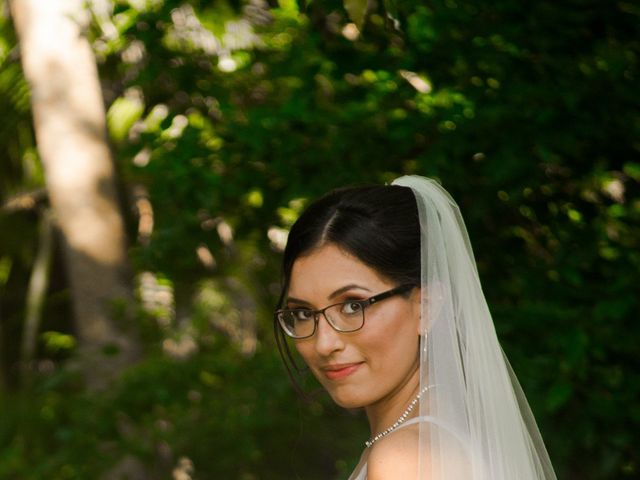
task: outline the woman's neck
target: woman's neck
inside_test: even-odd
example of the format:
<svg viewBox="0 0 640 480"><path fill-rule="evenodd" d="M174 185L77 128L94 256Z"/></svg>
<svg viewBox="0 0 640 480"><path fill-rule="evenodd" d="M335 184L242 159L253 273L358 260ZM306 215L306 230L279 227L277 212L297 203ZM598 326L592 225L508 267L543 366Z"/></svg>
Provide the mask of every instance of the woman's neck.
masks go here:
<svg viewBox="0 0 640 480"><path fill-rule="evenodd" d="M366 406L365 409L370 425L371 435L374 436L387 428L398 420L411 402L419 392L419 368L417 367L405 381L396 389L389 394L373 404Z"/></svg>

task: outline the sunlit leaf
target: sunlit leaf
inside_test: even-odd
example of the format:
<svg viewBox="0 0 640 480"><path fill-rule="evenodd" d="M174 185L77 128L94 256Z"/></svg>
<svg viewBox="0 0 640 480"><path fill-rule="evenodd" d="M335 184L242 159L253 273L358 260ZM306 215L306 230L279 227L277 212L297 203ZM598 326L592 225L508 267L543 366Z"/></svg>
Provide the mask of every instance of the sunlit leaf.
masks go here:
<svg viewBox="0 0 640 480"><path fill-rule="evenodd" d="M71 335L55 331L49 331L42 333L41 338L44 343L46 350L53 353L61 351L69 350L73 349L76 345L76 339Z"/></svg>
<svg viewBox="0 0 640 480"><path fill-rule="evenodd" d="M351 20L355 23L359 30L362 31L365 19L368 9L368 0L344 0L344 7L347 11Z"/></svg>
<svg viewBox="0 0 640 480"><path fill-rule="evenodd" d="M131 127L141 116L144 110L144 105L141 99L133 95L129 95L117 98L110 107L107 113L107 121L110 135L116 141L123 141L126 137Z"/></svg>

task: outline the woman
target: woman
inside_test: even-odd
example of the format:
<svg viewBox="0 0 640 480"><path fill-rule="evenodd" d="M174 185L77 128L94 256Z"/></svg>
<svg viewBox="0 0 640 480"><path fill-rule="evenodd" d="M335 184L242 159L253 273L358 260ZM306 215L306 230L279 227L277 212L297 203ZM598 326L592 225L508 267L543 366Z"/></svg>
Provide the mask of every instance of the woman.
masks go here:
<svg viewBox="0 0 640 480"><path fill-rule="evenodd" d="M396 180L392 185L341 189L328 194L308 207L291 229L284 255L284 287L276 317L276 335L283 358L298 371L285 338L292 337L296 350L336 403L346 408L364 407L372 430L359 463L349 479L492 480L555 480L555 474L525 397L499 345L480 284L466 230L455 202L435 181L410 175Z"/></svg>

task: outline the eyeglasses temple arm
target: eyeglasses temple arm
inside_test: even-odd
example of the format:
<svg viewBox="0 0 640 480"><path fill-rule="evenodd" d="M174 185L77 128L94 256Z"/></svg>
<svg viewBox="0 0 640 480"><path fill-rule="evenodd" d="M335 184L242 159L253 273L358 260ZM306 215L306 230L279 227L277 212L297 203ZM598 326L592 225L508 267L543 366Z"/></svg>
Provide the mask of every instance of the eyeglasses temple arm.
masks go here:
<svg viewBox="0 0 640 480"><path fill-rule="evenodd" d="M368 305L373 304L397 294L403 293L409 290L415 286L410 284L405 284L397 287L393 289L388 291L372 297L368 299Z"/></svg>

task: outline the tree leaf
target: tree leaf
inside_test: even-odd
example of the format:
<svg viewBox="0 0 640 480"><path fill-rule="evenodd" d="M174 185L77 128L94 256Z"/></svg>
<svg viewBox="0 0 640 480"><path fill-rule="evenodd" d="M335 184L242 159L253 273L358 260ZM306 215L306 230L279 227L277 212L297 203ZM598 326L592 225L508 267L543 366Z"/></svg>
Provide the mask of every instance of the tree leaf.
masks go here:
<svg viewBox="0 0 640 480"><path fill-rule="evenodd" d="M368 0L344 0L344 7L348 13L350 18L356 25L361 32L368 9Z"/></svg>

